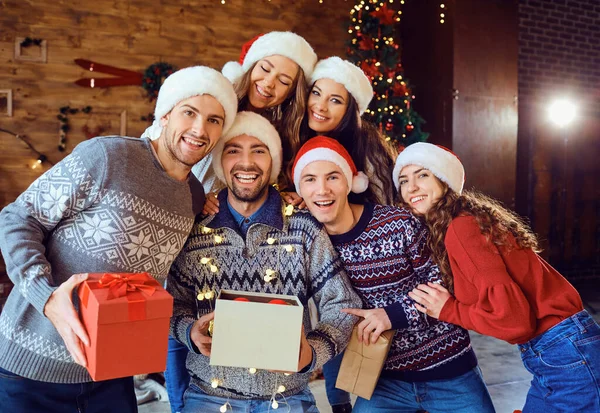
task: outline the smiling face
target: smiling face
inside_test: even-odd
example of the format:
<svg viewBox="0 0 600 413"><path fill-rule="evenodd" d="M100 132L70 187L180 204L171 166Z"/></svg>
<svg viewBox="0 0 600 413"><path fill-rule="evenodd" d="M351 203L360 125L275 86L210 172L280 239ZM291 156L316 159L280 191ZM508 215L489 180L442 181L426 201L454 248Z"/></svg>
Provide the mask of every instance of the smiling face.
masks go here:
<svg viewBox="0 0 600 413"><path fill-rule="evenodd" d="M160 119L163 130L158 142L162 149L158 152L159 158L167 170L171 167L191 169L192 166L202 159L212 150L222 133L225 116L224 110L220 103L211 95L199 95L181 101L167 114Z"/></svg>
<svg viewBox="0 0 600 413"><path fill-rule="evenodd" d="M339 125L343 118L348 107L349 94L345 87L341 84L329 79L319 79L314 84L309 95L307 106L308 126L314 131L318 133L325 134L333 130Z"/></svg>
<svg viewBox="0 0 600 413"><path fill-rule="evenodd" d="M444 187L440 180L430 171L422 166L414 165L407 165L401 171L399 177L400 191L403 201L412 209L414 213L422 215L426 214L435 203L444 196Z"/></svg>
<svg viewBox="0 0 600 413"><path fill-rule="evenodd" d="M325 226L328 233L333 234L345 232L349 219L350 227L353 221L352 211L348 202L349 186L341 168L333 162L327 161L316 161L308 164L302 171L299 184L300 186L300 191L309 210L314 217Z"/></svg>
<svg viewBox="0 0 600 413"><path fill-rule="evenodd" d="M260 206L267 195L272 166L272 159L267 145L255 137L244 134L233 138L226 143L224 147L221 162L226 182L234 201L246 203L253 203L258 202Z"/></svg>
<svg viewBox="0 0 600 413"><path fill-rule="evenodd" d="M247 94L249 103L251 107L257 110L261 110L279 105L290 95L296 83L296 79L300 68L294 61L286 57L279 55L273 55L257 61L250 75L250 84Z"/></svg>

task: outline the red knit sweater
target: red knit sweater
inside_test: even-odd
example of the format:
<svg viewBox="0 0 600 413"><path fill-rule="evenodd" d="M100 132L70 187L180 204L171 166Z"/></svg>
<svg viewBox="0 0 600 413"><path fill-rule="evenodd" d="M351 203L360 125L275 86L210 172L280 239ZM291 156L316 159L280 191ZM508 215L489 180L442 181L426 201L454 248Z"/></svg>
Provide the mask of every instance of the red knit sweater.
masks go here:
<svg viewBox="0 0 600 413"><path fill-rule="evenodd" d="M445 304L439 316L440 320L456 324L471 330L507 341L512 344L522 344L539 335L558 323L583 309L582 301L578 293L566 279L534 252L530 249L518 249L514 238L510 234L508 240L511 248L497 247L487 240L481 233L475 218L471 216L463 216L453 220L449 226L445 239L445 243L453 275L455 296L450 298Z"/></svg>

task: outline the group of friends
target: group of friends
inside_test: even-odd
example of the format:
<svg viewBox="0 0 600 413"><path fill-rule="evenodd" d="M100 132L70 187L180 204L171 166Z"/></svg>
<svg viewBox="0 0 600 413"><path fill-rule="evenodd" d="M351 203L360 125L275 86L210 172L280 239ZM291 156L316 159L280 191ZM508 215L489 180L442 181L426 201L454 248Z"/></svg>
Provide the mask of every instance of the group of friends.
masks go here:
<svg viewBox="0 0 600 413"><path fill-rule="evenodd" d="M306 40L292 32L269 32L245 44L239 62L229 62L221 72L200 65L179 70L166 79L157 98L154 122L139 139L119 136L99 137L83 142L0 212L0 246L13 287L0 318L0 411L13 413L137 412L132 377L93 382L87 372L83 346L90 340L78 317L77 286L92 272L150 272L175 297L165 379L173 412L267 412L277 407L289 412L318 412L308 381L315 370L322 368L333 412L373 412L486 413L495 411L470 341L468 329L519 345L524 366L533 376L523 413L600 412L600 328L583 307L581 298L569 282L539 256L536 237L518 216L479 192L464 190L465 170L457 155L429 142L412 144L396 156L374 126L361 119L374 94L369 80L358 67L336 56L319 61ZM297 373L210 366L211 340L209 329L214 316L214 300L221 289L293 295L305 306ZM386 330L396 330L379 380L370 401L359 397L352 407L349 394L334 387L342 356L356 324L357 338L369 346ZM315 304L317 322L310 322L309 299ZM276 325L261 334L278 334Z"/></svg>

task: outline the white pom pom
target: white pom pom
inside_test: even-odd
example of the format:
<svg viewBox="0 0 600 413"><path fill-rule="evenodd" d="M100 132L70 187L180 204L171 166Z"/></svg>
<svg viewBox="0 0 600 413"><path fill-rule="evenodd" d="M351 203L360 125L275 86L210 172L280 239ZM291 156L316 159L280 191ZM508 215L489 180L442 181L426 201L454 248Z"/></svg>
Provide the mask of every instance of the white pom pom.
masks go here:
<svg viewBox="0 0 600 413"><path fill-rule="evenodd" d="M160 136L162 131L162 127L159 120L155 119L151 126L148 127L144 132L141 137L144 138L148 138L151 140L155 140L159 138Z"/></svg>
<svg viewBox="0 0 600 413"><path fill-rule="evenodd" d="M240 80L244 73L242 66L237 62L231 61L226 63L223 67L221 71L224 76L234 85Z"/></svg>
<svg viewBox="0 0 600 413"><path fill-rule="evenodd" d="M351 191L358 194L364 192L368 187L369 183L369 179L366 174L365 174L361 171L359 171L356 176L353 177Z"/></svg>

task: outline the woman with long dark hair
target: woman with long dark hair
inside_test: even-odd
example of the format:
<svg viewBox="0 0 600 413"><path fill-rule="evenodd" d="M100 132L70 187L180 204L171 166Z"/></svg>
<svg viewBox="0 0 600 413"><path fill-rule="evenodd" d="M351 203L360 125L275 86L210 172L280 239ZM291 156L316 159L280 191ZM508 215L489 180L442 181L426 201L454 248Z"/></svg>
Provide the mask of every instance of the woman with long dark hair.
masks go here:
<svg viewBox="0 0 600 413"><path fill-rule="evenodd" d="M397 157L393 178L403 203L425 219L430 230L429 245L433 256L443 274L444 285L432 284L420 285L409 294L417 303L417 309L429 316L519 345L524 366L534 375L523 412L600 412L600 327L583 308L579 294L567 280L538 255L538 244L535 236L522 219L496 201L478 192L463 191L464 169L459 159L447 149L427 143L416 143L407 148Z"/></svg>
<svg viewBox="0 0 600 413"><path fill-rule="evenodd" d="M360 68L338 57L331 57L318 62L310 79L310 89L304 117L301 124L300 143L302 144L312 137L319 135L333 138L340 142L350 154L359 170L365 171L370 181L368 190L358 198L354 195L354 202L362 199L381 204L393 204L395 196L391 173L395 154L390 146L384 140L375 126L361 118L373 97L373 91L370 81Z"/></svg>

